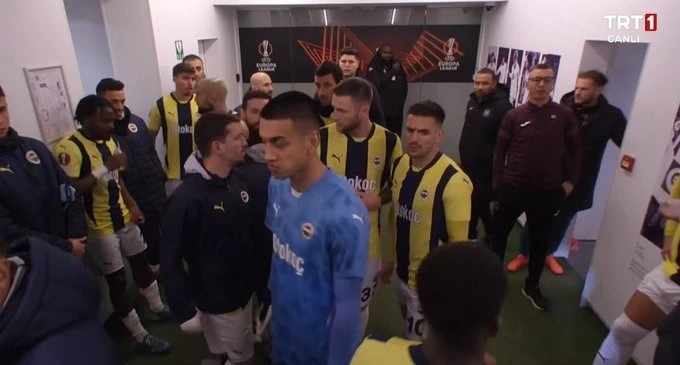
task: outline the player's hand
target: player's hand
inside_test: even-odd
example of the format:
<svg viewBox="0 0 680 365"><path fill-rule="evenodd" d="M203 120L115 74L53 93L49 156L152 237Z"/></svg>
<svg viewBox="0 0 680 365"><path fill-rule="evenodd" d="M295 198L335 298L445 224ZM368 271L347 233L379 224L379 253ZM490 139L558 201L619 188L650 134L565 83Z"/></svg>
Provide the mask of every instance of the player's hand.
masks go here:
<svg viewBox="0 0 680 365"><path fill-rule="evenodd" d="M121 152L114 154L110 157L107 160L104 165L109 171L113 171L118 170L125 167L127 164L127 158L125 153L121 151Z"/></svg>
<svg viewBox="0 0 680 365"><path fill-rule="evenodd" d="M377 275L378 277L383 283L388 284L391 282L391 278L394 272L394 262L388 262L384 264L383 264Z"/></svg>
<svg viewBox="0 0 680 365"><path fill-rule="evenodd" d="M496 365L497 363L495 358L489 354L487 353L485 353L483 363L483 365Z"/></svg>
<svg viewBox="0 0 680 365"><path fill-rule="evenodd" d="M662 259L665 260L670 260L673 236L666 236L664 237L663 246L661 252Z"/></svg>
<svg viewBox="0 0 680 365"><path fill-rule="evenodd" d="M568 181L566 181L562 183L562 187L565 192L565 197L569 196L572 193L574 189L574 185L570 182Z"/></svg>
<svg viewBox="0 0 680 365"><path fill-rule="evenodd" d="M132 216L132 222L137 225L141 225L145 222L145 218L143 214L143 213L139 207L135 205L130 208L131 218Z"/></svg>
<svg viewBox="0 0 680 365"><path fill-rule="evenodd" d="M371 193L357 191L357 193L361 199L363 203L369 211L373 211L377 210L381 207L382 203L380 197Z"/></svg>
<svg viewBox="0 0 680 365"><path fill-rule="evenodd" d="M81 237L83 238L71 238L67 241L69 241L71 245L71 252L73 256L79 260L81 260L84 258L86 251L86 247L85 243L87 238L85 237Z"/></svg>
<svg viewBox="0 0 680 365"><path fill-rule="evenodd" d="M668 219L675 220L680 220L680 199L670 199L669 201L662 203L659 209L660 214L664 217Z"/></svg>

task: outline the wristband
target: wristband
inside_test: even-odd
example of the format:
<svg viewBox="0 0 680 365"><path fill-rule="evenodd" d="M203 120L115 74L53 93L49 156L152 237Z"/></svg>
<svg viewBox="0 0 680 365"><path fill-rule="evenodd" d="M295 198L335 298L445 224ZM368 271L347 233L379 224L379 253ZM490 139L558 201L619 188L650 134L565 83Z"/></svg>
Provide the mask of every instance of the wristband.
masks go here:
<svg viewBox="0 0 680 365"><path fill-rule="evenodd" d="M103 165L97 168L92 171L92 175L98 180L102 179L105 175L109 173L109 170Z"/></svg>

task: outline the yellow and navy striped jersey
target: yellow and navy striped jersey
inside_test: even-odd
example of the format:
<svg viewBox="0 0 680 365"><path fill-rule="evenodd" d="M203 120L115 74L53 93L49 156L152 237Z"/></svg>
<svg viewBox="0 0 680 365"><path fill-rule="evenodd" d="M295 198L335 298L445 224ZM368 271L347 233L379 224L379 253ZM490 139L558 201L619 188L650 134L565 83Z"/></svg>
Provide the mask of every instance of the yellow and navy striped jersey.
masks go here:
<svg viewBox="0 0 680 365"><path fill-rule="evenodd" d="M394 337L385 340L372 336L365 339L354 354L350 365L374 365L379 364L402 365L427 365L428 363L424 355L421 343Z"/></svg>
<svg viewBox="0 0 680 365"><path fill-rule="evenodd" d="M104 178L99 180L90 193L83 196L88 226L88 237L99 238L113 234L130 222L130 213L123 200L119 180L119 171L110 171ZM85 137L79 130L59 142L55 150L59 163L69 178L78 180L87 176L95 169L104 165L105 161L114 154L119 147L113 139L105 141L94 141Z"/></svg>
<svg viewBox="0 0 680 365"><path fill-rule="evenodd" d="M391 225L395 226L395 237L392 248L388 250L389 261L393 262L396 254L396 271L399 278L413 289L416 288L415 277L420 264L430 250L445 242L467 242L468 226L471 215L471 197L473 186L470 179L452 159L440 152L429 165L419 170L412 167L409 155L403 155L395 161L392 174L392 187L393 211L390 217Z"/></svg>
<svg viewBox="0 0 680 365"><path fill-rule="evenodd" d="M398 136L380 125L373 124L368 137L361 140L357 140L339 131L336 124L331 124L320 129L320 143L318 152L323 163L336 173L346 178L354 189L363 192L368 192L378 195L388 186L392 163L402 154L401 143ZM379 259L382 254L379 227L379 210L370 212L371 227L369 249L369 260Z"/></svg>
<svg viewBox="0 0 680 365"><path fill-rule="evenodd" d="M327 126L334 123L333 119L332 119L329 117L325 117L321 116L322 121L323 119L324 125L325 126Z"/></svg>
<svg viewBox="0 0 680 365"><path fill-rule="evenodd" d="M679 253L680 247L680 225L678 221L670 219L667 219L665 226L664 236L668 237L672 237L670 258L664 260L663 266L664 272L666 277L680 285L680 275L678 275L680 271L680 257ZM680 179L676 179L676 180L672 187L669 198L672 199L680 199Z"/></svg>
<svg viewBox="0 0 680 365"><path fill-rule="evenodd" d="M195 149L195 144L193 138L193 128L199 117L198 109L198 105L193 96L189 101L183 103L179 102L172 93L159 98L152 107L149 117L149 129L155 132L161 131L166 151L166 155L165 160L167 168L167 175L169 180L181 180L184 176L184 164L187 159Z"/></svg>

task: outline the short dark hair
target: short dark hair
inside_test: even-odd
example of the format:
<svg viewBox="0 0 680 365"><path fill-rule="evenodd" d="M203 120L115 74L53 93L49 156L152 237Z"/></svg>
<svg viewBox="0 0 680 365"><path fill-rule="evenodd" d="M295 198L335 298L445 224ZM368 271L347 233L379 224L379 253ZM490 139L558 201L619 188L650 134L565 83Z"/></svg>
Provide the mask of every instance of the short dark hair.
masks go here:
<svg viewBox="0 0 680 365"><path fill-rule="evenodd" d="M195 71L193 67L186 63L182 62L177 64L173 67L173 77L179 76L179 75L187 73L188 74L195 74Z"/></svg>
<svg viewBox="0 0 680 365"><path fill-rule="evenodd" d="M325 76L332 73L334 79L336 83L340 83L342 81L343 77L342 71L338 64L334 62L330 61L325 61L316 69L315 75L320 77Z"/></svg>
<svg viewBox="0 0 680 365"><path fill-rule="evenodd" d="M0 87L0 97L6 97L6 95L1 85Z"/></svg>
<svg viewBox="0 0 680 365"><path fill-rule="evenodd" d="M340 52L340 57L344 55L352 55L356 57L356 58L360 60L361 59L361 55L359 50L356 47L352 46L349 46L342 48Z"/></svg>
<svg viewBox="0 0 680 365"><path fill-rule="evenodd" d="M201 116L194 127L194 140L197 148L201 155L205 157L210 155L212 142L226 137L227 133L226 127L230 124L240 122L240 118L232 114L216 113L208 113Z"/></svg>
<svg viewBox="0 0 680 365"><path fill-rule="evenodd" d="M262 90L255 90L249 89L244 95L242 101L242 109L247 109L247 105L249 100L256 99L262 99L271 100L271 97L272 98L270 94Z"/></svg>
<svg viewBox="0 0 680 365"><path fill-rule="evenodd" d="M271 99L269 103L265 106L261 112L261 119L274 120L291 119L298 130L307 131L316 129L325 124L317 112L314 100L306 94L298 91L287 91Z"/></svg>
<svg viewBox="0 0 680 365"><path fill-rule="evenodd" d="M416 275L417 291L423 313L430 328L433 331L452 346L463 351L474 351L484 345L486 338L495 335L498 330L498 322L504 299L507 292L507 277L503 266L497 255L484 246L471 243L449 243L436 248L429 253L422 262Z"/></svg>
<svg viewBox="0 0 680 365"><path fill-rule="evenodd" d="M544 63L538 63L530 68L529 71L530 72L534 71L535 70L553 70L554 73L554 70L550 64Z"/></svg>
<svg viewBox="0 0 680 365"><path fill-rule="evenodd" d="M371 104L373 96L371 85L367 80L357 77L353 77L342 81L335 87L333 93L338 96L349 96L356 102L367 104Z"/></svg>
<svg viewBox="0 0 680 365"><path fill-rule="evenodd" d="M96 87L96 94L101 95L107 91L119 91L123 90L125 86L123 82L112 78L105 78L100 81Z"/></svg>
<svg viewBox="0 0 680 365"><path fill-rule="evenodd" d="M75 112L75 119L82 124L85 119L99 112L104 108L109 108L113 109L112 104L106 99L100 96L91 94L84 97L78 102Z"/></svg>
<svg viewBox="0 0 680 365"><path fill-rule="evenodd" d="M421 101L414 104L408 109L408 114L416 116L427 117L431 117L435 119L439 124L443 124L445 117L445 113L442 107L437 103L431 100L424 100L426 101Z"/></svg>
<svg viewBox="0 0 680 365"><path fill-rule="evenodd" d="M495 72L491 69L487 67L484 67L476 72L476 74L487 74L491 75L492 79L492 81L497 81L497 76Z"/></svg>
<svg viewBox="0 0 680 365"><path fill-rule="evenodd" d="M203 62L202 58L197 55L193 54L187 54L182 60L183 63L190 62L188 61L198 60L202 62Z"/></svg>
<svg viewBox="0 0 680 365"><path fill-rule="evenodd" d="M580 72L577 77L579 79L589 79L593 81L598 87L604 87L608 82L608 78L603 73L598 70L587 70L589 71Z"/></svg>

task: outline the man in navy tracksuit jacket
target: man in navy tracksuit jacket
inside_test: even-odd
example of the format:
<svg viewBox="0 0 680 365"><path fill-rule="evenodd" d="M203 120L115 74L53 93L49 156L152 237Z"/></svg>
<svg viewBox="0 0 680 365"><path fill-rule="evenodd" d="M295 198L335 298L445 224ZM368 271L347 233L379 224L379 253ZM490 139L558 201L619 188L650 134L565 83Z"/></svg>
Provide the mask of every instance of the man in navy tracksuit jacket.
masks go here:
<svg viewBox="0 0 680 365"><path fill-rule="evenodd" d="M246 143L238 116L212 113L201 116L194 129L194 137L198 151L191 155L184 165L186 173L182 183L169 199L162 225L161 267L165 279L166 295L171 309L185 332L193 332L196 326L202 327L210 352L216 355L227 355L230 361L237 363L248 361L253 356L252 331L252 308L250 300L254 291L255 270L254 265L255 247L251 240L255 226L252 216L252 199L246 178L235 167L243 161ZM183 265L183 260L187 265L187 271Z"/></svg>
<svg viewBox="0 0 680 365"><path fill-rule="evenodd" d="M99 284L82 263L76 260L67 253L35 237L23 238L10 244L10 248L0 235L0 286L0 363L8 365L84 365L88 364L109 365L124 365L124 359L98 319L98 312L101 301Z"/></svg>

